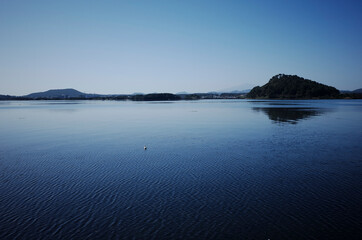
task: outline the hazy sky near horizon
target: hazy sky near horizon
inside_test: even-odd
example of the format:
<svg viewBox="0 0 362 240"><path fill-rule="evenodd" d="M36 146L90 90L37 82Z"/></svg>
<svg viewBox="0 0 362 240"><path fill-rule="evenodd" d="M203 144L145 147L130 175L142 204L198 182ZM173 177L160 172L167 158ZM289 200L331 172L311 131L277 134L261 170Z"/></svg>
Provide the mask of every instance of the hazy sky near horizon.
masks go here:
<svg viewBox="0 0 362 240"><path fill-rule="evenodd" d="M274 75L281 73L294 74L332 86L342 90L351 90L362 87L362 1L344 0L315 0L293 1L289 0L219 1L175 1L171 0L159 1L76 1L0 0L0 94L21 95L50 89L73 88L83 92L109 94L113 93L156 92L205 92L232 88L245 89L264 84Z"/></svg>

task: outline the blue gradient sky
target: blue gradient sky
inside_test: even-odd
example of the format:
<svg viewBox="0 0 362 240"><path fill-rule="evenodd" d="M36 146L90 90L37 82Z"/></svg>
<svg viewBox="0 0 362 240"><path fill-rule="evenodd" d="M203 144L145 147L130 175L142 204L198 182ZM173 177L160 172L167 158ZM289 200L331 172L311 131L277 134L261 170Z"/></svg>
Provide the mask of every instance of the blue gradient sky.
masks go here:
<svg viewBox="0 0 362 240"><path fill-rule="evenodd" d="M0 94L20 95L57 88L71 88L90 93L177 92L205 92L236 87L243 89L265 84L272 76L279 73L294 74L342 89L351 90L362 87L362 1L313 0L293 1L289 0L245 1L210 1L90 1L38 1L0 0Z"/></svg>

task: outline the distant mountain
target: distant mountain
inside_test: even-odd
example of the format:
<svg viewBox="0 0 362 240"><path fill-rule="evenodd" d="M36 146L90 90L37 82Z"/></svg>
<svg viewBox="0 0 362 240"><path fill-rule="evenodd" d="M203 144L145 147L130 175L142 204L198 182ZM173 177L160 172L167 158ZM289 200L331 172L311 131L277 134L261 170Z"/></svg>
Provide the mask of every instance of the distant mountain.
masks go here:
<svg viewBox="0 0 362 240"><path fill-rule="evenodd" d="M92 94L84 93L74 89L68 88L70 89L56 89L50 90L43 92L32 93L23 97L23 98L34 99L85 99L111 97L116 97L120 95L116 94L111 95L97 94Z"/></svg>
<svg viewBox="0 0 362 240"><path fill-rule="evenodd" d="M227 93L244 94L250 92L251 88L256 85L254 85L250 83L245 83L241 84L231 87L218 90L217 92L222 93Z"/></svg>
<svg viewBox="0 0 362 240"><path fill-rule="evenodd" d="M182 92L177 92L176 95L188 95L201 94L218 95L226 93L231 94L245 94L249 92L250 92L251 89L246 89L244 90L229 90L225 91L221 90L219 91L214 91L203 93L189 93L184 91Z"/></svg>
<svg viewBox="0 0 362 240"><path fill-rule="evenodd" d="M344 94L342 93L348 93L346 94L351 93L362 93L362 88L354 90L340 90L340 93Z"/></svg>
<svg viewBox="0 0 362 240"><path fill-rule="evenodd" d="M85 97L87 94L81 92L74 89L52 89L54 90L50 90L43 92L32 93L28 95L24 96L25 97L35 99L39 98L56 99L61 99L76 98Z"/></svg>
<svg viewBox="0 0 362 240"><path fill-rule="evenodd" d="M239 94L246 94L250 92L252 90L250 89L247 89L243 90L236 90L228 92L224 92L226 93Z"/></svg>
<svg viewBox="0 0 362 240"><path fill-rule="evenodd" d="M135 92L130 95L144 95L144 93L140 92Z"/></svg>
<svg viewBox="0 0 362 240"><path fill-rule="evenodd" d="M339 90L341 94L347 93L351 93L353 91L347 90Z"/></svg>
<svg viewBox="0 0 362 240"><path fill-rule="evenodd" d="M184 91L180 92L177 92L176 95L185 95L190 94L188 92Z"/></svg>
<svg viewBox="0 0 362 240"><path fill-rule="evenodd" d="M354 90L353 91L345 90L340 91L341 93L340 97L342 98L349 99L362 99L362 88Z"/></svg>
<svg viewBox="0 0 362 240"><path fill-rule="evenodd" d="M261 87L258 86L253 88L247 95L248 98L263 98L296 99L326 98L338 98L340 93L336 88L312 81L295 75L290 75L280 74L272 77L269 82Z"/></svg>

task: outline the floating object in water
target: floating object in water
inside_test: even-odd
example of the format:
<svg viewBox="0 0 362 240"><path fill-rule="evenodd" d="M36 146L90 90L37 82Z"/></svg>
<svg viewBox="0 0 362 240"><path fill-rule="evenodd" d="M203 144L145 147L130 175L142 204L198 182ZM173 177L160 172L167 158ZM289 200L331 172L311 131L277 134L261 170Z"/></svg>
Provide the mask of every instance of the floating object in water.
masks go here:
<svg viewBox="0 0 362 240"><path fill-rule="evenodd" d="M144 150L147 150L147 146L144 146Z"/></svg>

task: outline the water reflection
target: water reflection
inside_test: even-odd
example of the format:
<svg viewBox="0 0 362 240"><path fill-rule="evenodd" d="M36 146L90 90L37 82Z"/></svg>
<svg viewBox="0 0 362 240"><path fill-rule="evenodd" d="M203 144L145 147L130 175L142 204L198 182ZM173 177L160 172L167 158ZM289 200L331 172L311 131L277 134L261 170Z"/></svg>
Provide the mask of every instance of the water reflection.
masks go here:
<svg viewBox="0 0 362 240"><path fill-rule="evenodd" d="M66 104L38 105L42 102L9 102L0 106L0 239L47 239L51 238L74 239L111 239L115 238L134 239L319 239L358 239L362 234L360 208L362 196L361 141L362 101L329 100L313 101L269 101L250 103L245 100L203 100L199 101L180 101L169 104L149 104L145 102L115 101L86 101L73 105ZM332 115L326 118L316 116L322 114ZM302 119L308 119L300 124L294 124ZM149 150L143 151L146 143Z"/></svg>
<svg viewBox="0 0 362 240"><path fill-rule="evenodd" d="M286 123L295 124L299 121L303 119L307 119L312 117L315 116L321 115L323 113L322 109L314 108L293 108L271 107L253 107L252 109L255 111L265 113L273 123Z"/></svg>

